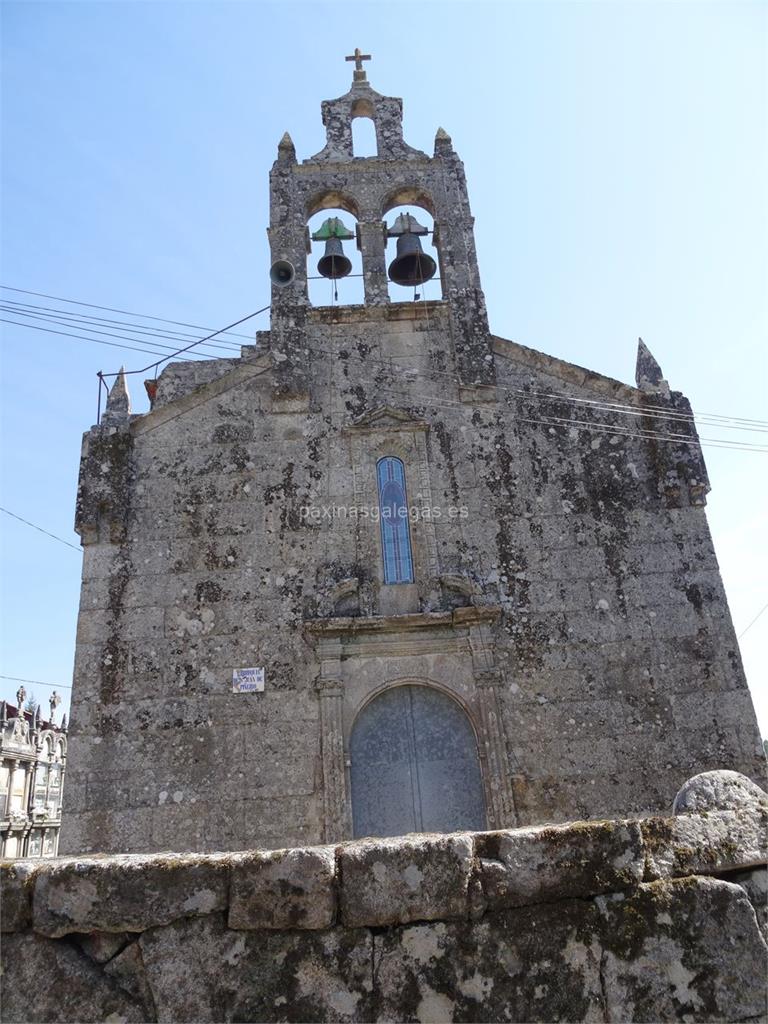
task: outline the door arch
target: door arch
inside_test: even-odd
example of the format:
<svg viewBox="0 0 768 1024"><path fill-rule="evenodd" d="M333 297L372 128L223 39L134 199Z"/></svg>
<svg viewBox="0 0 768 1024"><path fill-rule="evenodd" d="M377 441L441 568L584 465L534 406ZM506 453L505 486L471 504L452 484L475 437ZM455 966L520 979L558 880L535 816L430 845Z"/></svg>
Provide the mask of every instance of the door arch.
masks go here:
<svg viewBox="0 0 768 1024"><path fill-rule="evenodd" d="M486 829L486 817L482 778L476 740L471 723L461 706L444 692L424 685L401 685L385 690L364 706L354 724L350 740L353 836L392 836L415 832L443 832Z"/></svg>

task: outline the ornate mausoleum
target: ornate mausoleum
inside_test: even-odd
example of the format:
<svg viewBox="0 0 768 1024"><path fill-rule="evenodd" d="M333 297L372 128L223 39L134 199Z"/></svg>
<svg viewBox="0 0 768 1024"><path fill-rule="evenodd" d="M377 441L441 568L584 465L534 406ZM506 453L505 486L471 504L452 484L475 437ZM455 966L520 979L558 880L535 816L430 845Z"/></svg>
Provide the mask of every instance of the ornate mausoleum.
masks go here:
<svg viewBox="0 0 768 1024"><path fill-rule="evenodd" d="M55 714L60 698L54 691L50 699L50 719L43 721L39 703L25 711L26 691L21 686L17 692L17 706L0 701L0 858L56 857L61 823L63 786L67 752L67 725L65 716L59 725L55 725Z"/></svg>

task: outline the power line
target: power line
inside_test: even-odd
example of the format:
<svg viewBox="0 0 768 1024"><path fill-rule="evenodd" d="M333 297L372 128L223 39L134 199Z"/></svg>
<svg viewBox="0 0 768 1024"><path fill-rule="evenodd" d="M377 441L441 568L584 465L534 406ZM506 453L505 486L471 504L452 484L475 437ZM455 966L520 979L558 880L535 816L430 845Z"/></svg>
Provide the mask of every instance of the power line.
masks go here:
<svg viewBox="0 0 768 1024"><path fill-rule="evenodd" d="M514 394L523 397L537 397L580 405L587 405L600 410L645 418L653 418L691 422L710 419L719 421L715 425L723 425L727 422L750 424L759 424L761 427L735 426L728 429L768 431L768 421L756 420L717 414L695 413L685 413L675 409L654 405L633 406L616 401L583 398L558 392L549 392L498 384L477 386L491 391ZM395 364L386 363L407 376L431 379L444 378L454 383L458 383L453 375L444 371L433 371L426 373ZM385 361L366 356L366 361L384 363ZM397 358L408 358L406 355Z"/></svg>
<svg viewBox="0 0 768 1024"><path fill-rule="evenodd" d="M521 388L514 388L502 385L483 385L494 390L517 395L523 398L538 397L561 402L583 405L595 411L636 416L642 418L654 418L673 422L677 421L693 424L696 416L659 406L630 407L625 403L587 399L555 392L544 392ZM614 426L613 432L619 435L661 440L696 446L700 443L721 447L729 447L733 450L750 450L762 453L766 450L760 446L738 441L730 443L724 439L712 438L697 439L694 435L666 434L649 429L641 432L633 433ZM129 346L123 346L97 339L59 332L29 324L6 321L17 325L87 341L93 341L128 350L143 351L149 354L163 354L156 349L170 349L159 342L149 342L156 348L152 349L141 349ZM368 359L385 367L391 372L397 370L404 372L408 377L432 380L439 376L444 377L454 385L458 383L453 375L434 370L431 374L413 370L393 364L391 360ZM570 424L604 432L608 431L608 425L554 417L547 420L519 419L524 422L538 423L547 425ZM132 373L145 372L176 356L182 359L187 358L184 353L195 346L205 344L209 339L229 329L224 328L204 339L200 339L145 368L128 372ZM727 421L756 424L764 421L722 416L718 414L707 414L719 422L710 424L728 429L749 430L760 430L756 427L733 426ZM313 349L314 353L332 356L336 354L324 349ZM101 333L107 333L86 327L81 329ZM368 381L380 387L384 386L378 381ZM121 337L109 333L108 337ZM105 376L116 376L116 374L106 374ZM126 340L145 340L130 338ZM417 394L409 397L421 397ZM237 324L251 317L246 317Z"/></svg>
<svg viewBox="0 0 768 1024"><path fill-rule="evenodd" d="M55 689L72 689L72 685L60 684L53 684L41 681L9 676L5 675L0 675L0 679L25 683L32 685L37 685L49 687Z"/></svg>
<svg viewBox="0 0 768 1024"><path fill-rule="evenodd" d="M147 314L138 313L121 309L100 305L35 291L11 287L0 284L1 289L7 290L23 294L33 295L71 304L84 306L122 314L155 320L166 323L189 327L200 330L211 330L211 328L195 324L177 321L170 319ZM248 335L239 335L233 332L233 336L241 337L251 340Z"/></svg>
<svg viewBox="0 0 768 1024"><path fill-rule="evenodd" d="M0 322L48 333L63 336L72 339L85 341L112 347L126 351L134 351L152 355L158 355L163 354L156 349L143 348L115 342L110 342L103 339L91 338L85 336L43 327L32 324L21 323L17 321L0 318ZM181 356L180 358L186 361L200 361L190 357Z"/></svg>
<svg viewBox="0 0 768 1024"><path fill-rule="evenodd" d="M22 304L7 300L2 300L1 309L16 316L41 319L65 326L75 326L86 325L113 331L123 328L145 335L178 343L196 336L187 332L180 332L167 329L163 330L129 321L97 317L47 307ZM209 348L240 352L242 344L230 341L210 342Z"/></svg>
<svg viewBox="0 0 768 1024"><path fill-rule="evenodd" d="M659 412L653 411L664 407L632 407L622 403L585 399L556 392L544 392L501 385L486 385L496 391L516 395L523 399L538 398L584 406L595 411L634 416L644 419L655 419L672 422L693 423L701 415L683 413L669 408ZM139 348L54 330L10 320L2 320L8 323L76 339L95 342L123 349L157 355L172 348L159 342L144 342L154 345L153 349ZM456 384L456 379L451 374L434 371L426 373L399 366L388 360L367 357L369 362L385 366L391 371L400 371L412 379L436 380L439 375ZM710 425L732 430L756 432L768 432L768 426L764 428L737 425L725 421L739 418L719 416ZM192 358L183 354L188 349L204 343L202 339L184 349L171 351L182 360ZM314 354L333 356L337 354L324 349L313 349ZM85 327L80 329L106 334L106 332ZM737 447L745 446L746 442L734 442ZM204 358L212 358L208 353L199 353ZM108 333L107 337L125 337ZM759 423L758 419L741 422ZM719 439L705 439L716 444ZM127 340L145 341L141 339L128 338ZM144 372L148 369L130 372ZM214 358L222 358L217 353ZM116 374L108 374L104 376L116 376ZM48 320L44 322L58 322Z"/></svg>
<svg viewBox="0 0 768 1024"><path fill-rule="evenodd" d="M81 548L46 530L27 520L4 508L0 507L0 511L57 541L81 553Z"/></svg>
<svg viewBox="0 0 768 1024"><path fill-rule="evenodd" d="M652 431L640 433L596 422L578 421L567 419L542 419L515 417L517 422L549 426L570 426L582 431L593 431L598 434L622 436L695 447L705 445L733 450L768 454L768 447L763 447L743 442L732 442L721 439L704 439L683 435L667 435ZM451 398L441 398L400 390L381 382L364 378L358 378L359 382L373 385L380 390L411 399L422 399L421 404L441 408L467 408L466 403ZM174 415L146 429L142 433L148 433L157 429L166 423L196 408L208 400L207 396L196 403ZM270 371L271 366L229 386L218 393L223 394L241 384ZM335 388L339 394L343 395L342 388Z"/></svg>
<svg viewBox="0 0 768 1024"><path fill-rule="evenodd" d="M632 431L621 426L593 421L576 420L562 417L552 417L543 419L514 416L517 422L554 426L570 426L579 429L639 438L662 441L698 447L703 444L743 451L753 451L759 453L768 453L768 447L745 442L733 441L716 438L702 438L692 435L662 433L654 430ZM399 390L383 382L359 377L358 382L371 384L380 389L395 394L413 399L422 399L425 403L445 408L466 408L466 403L459 400L444 397L438 398L421 393Z"/></svg>
<svg viewBox="0 0 768 1024"><path fill-rule="evenodd" d="M622 436L626 436L654 440L662 440L694 446L698 446L703 443L732 448L736 450L752 450L768 454L768 447L748 442L734 441L728 441L716 438L695 438L690 435L677 434L673 433L665 435L653 430L639 431L632 431L626 428L613 426L609 424L559 417L553 417L539 420L514 417L519 422L527 422L555 426L569 426Z"/></svg>
<svg viewBox="0 0 768 1024"><path fill-rule="evenodd" d="M753 619L742 632L737 636L739 641L759 619L768 608L768 603L766 603L757 614Z"/></svg>
<svg viewBox="0 0 768 1024"><path fill-rule="evenodd" d="M581 398L571 395L498 385L479 385L494 390L527 396L532 395L580 404L584 404L619 413L645 417L656 416L672 420L714 419L722 422L748 424L768 428L768 421L718 414L702 413L690 414L658 405L645 405L641 408L631 407L625 403ZM177 325L194 327L200 326L169 319L61 297L35 291L0 285L3 289L25 294L48 298L69 303ZM449 373L437 371L427 374L404 367L393 366L393 369L401 369L406 373L424 377L442 377L455 382L455 378ZM253 337L246 335L238 335L226 328L217 333L230 333L253 342ZM368 357L368 361L391 365L389 361ZM728 429L754 429L754 427L728 427ZM335 355L323 350L313 350L320 354ZM140 330L142 325L125 324ZM398 358L414 358L406 355Z"/></svg>
<svg viewBox="0 0 768 1024"><path fill-rule="evenodd" d="M629 407L625 403L587 399L557 393L512 388L502 385L480 385L492 389L551 398L583 404L594 404L605 408L637 415L647 416L652 413L658 413L668 418L692 419L697 418L710 418L763 426L768 428L768 421L718 414L704 413L688 414L657 405L645 405L642 410ZM0 288L18 293L42 297L70 304L83 306L166 323L206 330L210 329L194 324L170 319L72 299L31 290L0 285ZM253 339L251 335L238 334L225 328L224 332L246 339L252 343ZM451 378L450 374L438 371L432 371L434 375ZM403 372L425 374L402 367ZM418 358L415 356L402 355L398 358ZM386 362L367 357L370 362ZM334 355L321 350L314 350L323 354Z"/></svg>
<svg viewBox="0 0 768 1024"><path fill-rule="evenodd" d="M180 339L167 339L175 341L175 345L168 345L151 339L164 336L152 333L151 338L143 337L135 337L118 333L112 333L116 328L103 329L108 325L89 326L79 323L47 316L43 314L25 313L0 305L0 311L7 312L19 317L23 316L46 323L75 328L81 331L86 331L90 334L98 334L106 337L153 345L157 350L178 353ZM209 358L222 358L222 353L218 351L210 353L204 352L196 353ZM32 328L38 325L34 323L21 323L20 325ZM232 348L227 348L226 352L230 358L234 354ZM239 357L240 351L240 345L235 350ZM211 343L212 347L217 343Z"/></svg>
<svg viewBox="0 0 768 1024"><path fill-rule="evenodd" d="M500 390L524 396L544 397L549 399L596 407L604 411L635 415L645 418L657 418L670 420L693 421L697 419L718 421L715 425L724 425L719 421L739 423L760 424L760 427L746 426L737 426L730 429L755 430L768 433L768 421L750 420L720 414L684 413L674 409L661 406L644 406L634 408L620 402L607 402L570 396L555 392L545 392L501 386Z"/></svg>
<svg viewBox="0 0 768 1024"><path fill-rule="evenodd" d="M131 370L122 370L115 373L99 373L100 384L107 377L116 377L122 374L127 376L146 372L159 366L175 356L179 356L197 346L202 344L236 326L270 309L271 303L261 308L220 329L216 330L204 337L185 346L155 362L139 369Z"/></svg>
<svg viewBox="0 0 768 1024"><path fill-rule="evenodd" d="M653 431L639 432L613 427L609 424L558 418L540 419L515 416L514 420L535 425L556 426L571 426L578 430L592 431L596 433L650 440L694 447L709 446L739 451L752 452L760 454L768 454L768 448L743 442L733 442L715 438L698 438L682 435L669 435ZM387 385L371 381L367 381L391 393L409 397L422 398L425 404L429 404L444 408L457 408L466 407L465 403L456 400L433 398L404 391L398 391Z"/></svg>

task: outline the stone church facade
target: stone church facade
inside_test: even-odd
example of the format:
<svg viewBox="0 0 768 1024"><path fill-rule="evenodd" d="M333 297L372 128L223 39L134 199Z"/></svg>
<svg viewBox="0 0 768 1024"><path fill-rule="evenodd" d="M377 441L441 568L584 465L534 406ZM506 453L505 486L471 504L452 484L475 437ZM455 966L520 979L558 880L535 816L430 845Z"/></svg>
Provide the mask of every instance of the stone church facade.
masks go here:
<svg viewBox="0 0 768 1024"><path fill-rule="evenodd" d="M682 782L697 772L726 767L760 779L763 753L706 518L707 475L688 401L670 386L641 342L635 388L493 335L488 326L463 167L446 132L438 130L432 157L403 141L401 101L373 91L358 55L351 91L321 106L328 145L300 163L286 134L271 173L270 249L275 270L270 325L238 358L171 363L151 388L151 411L132 416L124 377L112 389L105 416L84 436L76 524L85 550L61 852L275 848L337 841L357 835L488 828L665 811ZM362 257L363 303L316 306L309 302L309 218L338 210ZM439 266L440 299L389 298L386 238L400 207L432 220L432 241L419 238ZM362 116L375 124L377 156L354 157L352 122ZM245 668L263 689L235 691Z"/></svg>

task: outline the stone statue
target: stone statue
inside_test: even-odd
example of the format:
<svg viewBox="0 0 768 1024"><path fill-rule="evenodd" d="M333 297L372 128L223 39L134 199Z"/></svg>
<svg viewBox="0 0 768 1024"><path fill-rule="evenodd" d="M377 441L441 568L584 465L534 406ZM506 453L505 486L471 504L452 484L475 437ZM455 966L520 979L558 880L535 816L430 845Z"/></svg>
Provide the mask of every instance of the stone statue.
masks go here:
<svg viewBox="0 0 768 1024"><path fill-rule="evenodd" d="M55 710L61 702L61 696L54 690L49 698L50 712L50 723L54 725Z"/></svg>

